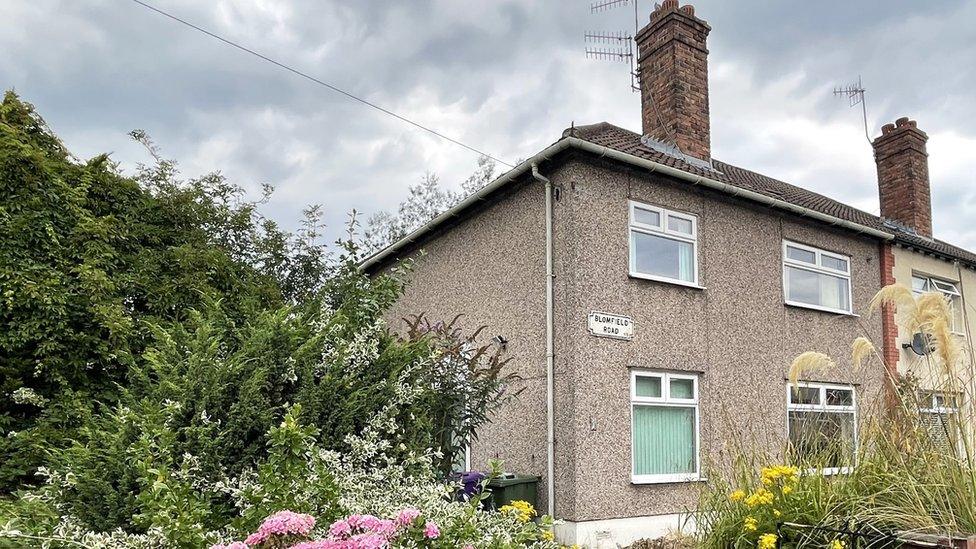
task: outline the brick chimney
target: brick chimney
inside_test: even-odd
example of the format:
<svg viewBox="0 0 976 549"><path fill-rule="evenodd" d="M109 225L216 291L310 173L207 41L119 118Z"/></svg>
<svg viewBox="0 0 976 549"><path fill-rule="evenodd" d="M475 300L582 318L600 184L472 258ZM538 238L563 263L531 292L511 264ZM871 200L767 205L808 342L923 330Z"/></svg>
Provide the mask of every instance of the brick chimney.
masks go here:
<svg viewBox="0 0 976 549"><path fill-rule="evenodd" d="M927 161L926 143L928 138L926 133L918 129L915 121L903 116L893 124L887 124L882 127L882 135L873 141L874 154L877 166L881 216L914 230L921 236L932 237L932 217L929 175Z"/></svg>
<svg viewBox="0 0 976 549"><path fill-rule="evenodd" d="M651 14L649 23L635 37L638 49L638 69L640 76L643 134L653 140L677 146L681 153L706 161L710 159L710 131L707 56L706 40L711 28L706 22L696 17L693 5L679 6L678 0L665 0Z"/></svg>

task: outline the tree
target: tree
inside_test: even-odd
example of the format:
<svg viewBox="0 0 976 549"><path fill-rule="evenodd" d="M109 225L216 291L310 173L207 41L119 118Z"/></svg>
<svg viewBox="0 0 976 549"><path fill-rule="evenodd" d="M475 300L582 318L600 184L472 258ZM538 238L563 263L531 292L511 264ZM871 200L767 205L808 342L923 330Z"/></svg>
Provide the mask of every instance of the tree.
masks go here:
<svg viewBox="0 0 976 549"><path fill-rule="evenodd" d="M189 310L219 298L229 318L243 322L255 307L268 308L302 300L318 290L329 266L325 248L317 243L320 213L315 209L307 210L305 228L294 238L257 214L257 202L245 201L243 190L218 172L187 180L181 179L175 163L162 158L144 132L134 131L131 136L145 146L154 162L139 166L135 177L126 177L105 154L83 162L73 157L30 105L8 91L0 105L0 234L0 393L0 493L29 478L48 447L63 445L92 412L93 402L113 403L129 369L139 364L156 327L184 321Z"/></svg>
<svg viewBox="0 0 976 549"><path fill-rule="evenodd" d="M409 187L408 196L399 206L396 213L381 211L371 216L364 231L363 248L366 252L375 252L396 242L435 218L461 201L467 196L476 192L489 183L494 177L496 166L495 161L485 155L478 159L476 171L462 183L462 193L442 188L437 175L427 172L421 182Z"/></svg>

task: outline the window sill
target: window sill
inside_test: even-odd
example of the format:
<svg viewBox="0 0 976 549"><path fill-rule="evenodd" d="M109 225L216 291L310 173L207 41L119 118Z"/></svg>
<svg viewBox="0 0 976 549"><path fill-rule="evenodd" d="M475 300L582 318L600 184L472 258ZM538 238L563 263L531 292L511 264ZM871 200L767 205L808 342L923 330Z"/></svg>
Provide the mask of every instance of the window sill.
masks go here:
<svg viewBox="0 0 976 549"><path fill-rule="evenodd" d="M632 476L631 484L636 485L674 484L679 483L703 482L708 480L699 474L673 474L671 475L658 475L636 476Z"/></svg>
<svg viewBox="0 0 976 549"><path fill-rule="evenodd" d="M853 469L852 467L831 467L833 468L815 469L816 468L804 470L804 474L809 475L835 476L838 475L846 475L851 473Z"/></svg>
<svg viewBox="0 0 976 549"><path fill-rule="evenodd" d="M852 312L851 312L808 304L786 300L784 303L787 306L824 312L834 314L840 316L847 316L857 318L861 316Z"/></svg>
<svg viewBox="0 0 976 549"><path fill-rule="evenodd" d="M647 280L681 286L699 290L706 290L706 287L697 284L676 279L672 279L670 278L644 274L631 271L628 275L632 278Z"/></svg>

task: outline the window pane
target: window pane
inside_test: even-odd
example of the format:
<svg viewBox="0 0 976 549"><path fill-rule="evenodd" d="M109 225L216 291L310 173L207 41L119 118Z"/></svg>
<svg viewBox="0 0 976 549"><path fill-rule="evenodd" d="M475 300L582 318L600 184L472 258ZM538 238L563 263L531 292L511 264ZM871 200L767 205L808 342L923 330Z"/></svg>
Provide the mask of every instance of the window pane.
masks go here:
<svg viewBox="0 0 976 549"><path fill-rule="evenodd" d="M933 280L932 282L936 288L946 293L953 294L957 294L958 291L955 285L951 283Z"/></svg>
<svg viewBox="0 0 976 549"><path fill-rule="evenodd" d="M694 269L694 244L638 232L632 230L631 263L637 273L657 276L689 282L695 282Z"/></svg>
<svg viewBox="0 0 976 549"><path fill-rule="evenodd" d="M635 394L639 397L645 397L660 398L662 395L662 381L660 377L641 376L637 376L635 384Z"/></svg>
<svg viewBox="0 0 976 549"><path fill-rule="evenodd" d="M833 257L832 256L822 255L821 258L821 266L828 268L848 272L848 264L847 260L842 259Z"/></svg>
<svg viewBox="0 0 976 549"><path fill-rule="evenodd" d="M912 276L912 288L914 292L923 292L927 290L928 281L923 278Z"/></svg>
<svg viewBox="0 0 976 549"><path fill-rule="evenodd" d="M670 379L670 398L687 399L694 399L694 381L690 379Z"/></svg>
<svg viewBox="0 0 976 549"><path fill-rule="evenodd" d="M791 259L816 265L816 256L815 252L790 246L787 246L787 256Z"/></svg>
<svg viewBox="0 0 976 549"><path fill-rule="evenodd" d="M634 221L638 223L659 227L661 226L660 214L655 211L647 210L636 207L634 209Z"/></svg>
<svg viewBox="0 0 976 549"><path fill-rule="evenodd" d="M849 389L842 389L828 388L825 390L826 394L825 398L827 406L853 406L853 392Z"/></svg>
<svg viewBox="0 0 976 549"><path fill-rule="evenodd" d="M669 216L668 221L668 226L669 230L684 233L689 235L693 235L693 224L691 220L686 219L674 216Z"/></svg>
<svg viewBox="0 0 976 549"><path fill-rule="evenodd" d="M838 413L807 411L789 411L789 435L792 458L798 463L818 468L843 467L850 465L853 460L855 444L854 415L850 413Z"/></svg>
<svg viewBox="0 0 976 549"><path fill-rule="evenodd" d="M813 387L797 387L791 388L791 403L796 404L820 404L820 392L819 388Z"/></svg>
<svg viewBox="0 0 976 549"><path fill-rule="evenodd" d="M803 269L787 266L787 294L790 301L821 306L850 312L849 291L849 280L841 277L818 273Z"/></svg>
<svg viewBox="0 0 976 549"><path fill-rule="evenodd" d="M950 424L955 419L949 414L931 412L922 412L920 417L922 426L928 433L935 448L947 454L955 454L954 445L950 433L958 432L958 426Z"/></svg>
<svg viewBox="0 0 976 549"><path fill-rule="evenodd" d="M695 409L691 407L661 407L636 405L633 411L633 445L634 475L694 473L696 469Z"/></svg>

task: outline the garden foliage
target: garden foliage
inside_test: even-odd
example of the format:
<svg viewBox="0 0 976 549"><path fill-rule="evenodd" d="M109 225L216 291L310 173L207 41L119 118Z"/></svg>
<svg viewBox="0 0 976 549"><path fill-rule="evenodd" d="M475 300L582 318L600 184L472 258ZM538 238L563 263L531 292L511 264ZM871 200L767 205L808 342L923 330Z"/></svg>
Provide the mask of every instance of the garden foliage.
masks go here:
<svg viewBox="0 0 976 549"><path fill-rule="evenodd" d="M241 190L218 173L185 181L142 132L132 132L155 160L128 178L104 155L83 163L70 155L30 106L8 92L0 108L0 282L0 539L25 546L200 547L256 533L267 517L286 511L314 517L320 527L308 536L328 535L321 527L353 514L389 517L409 506L440 527L439 536L421 536L428 545L470 539L480 547L547 542L545 528L507 514L482 512L475 502L452 502L454 488L443 481L455 456L511 394L503 360L449 322L430 322L422 316L411 317L399 334L386 325L383 315L402 292L404 267L370 278L358 271L360 252L352 234L331 254L319 242L318 210L310 207L303 230L291 236L260 216Z"/></svg>

